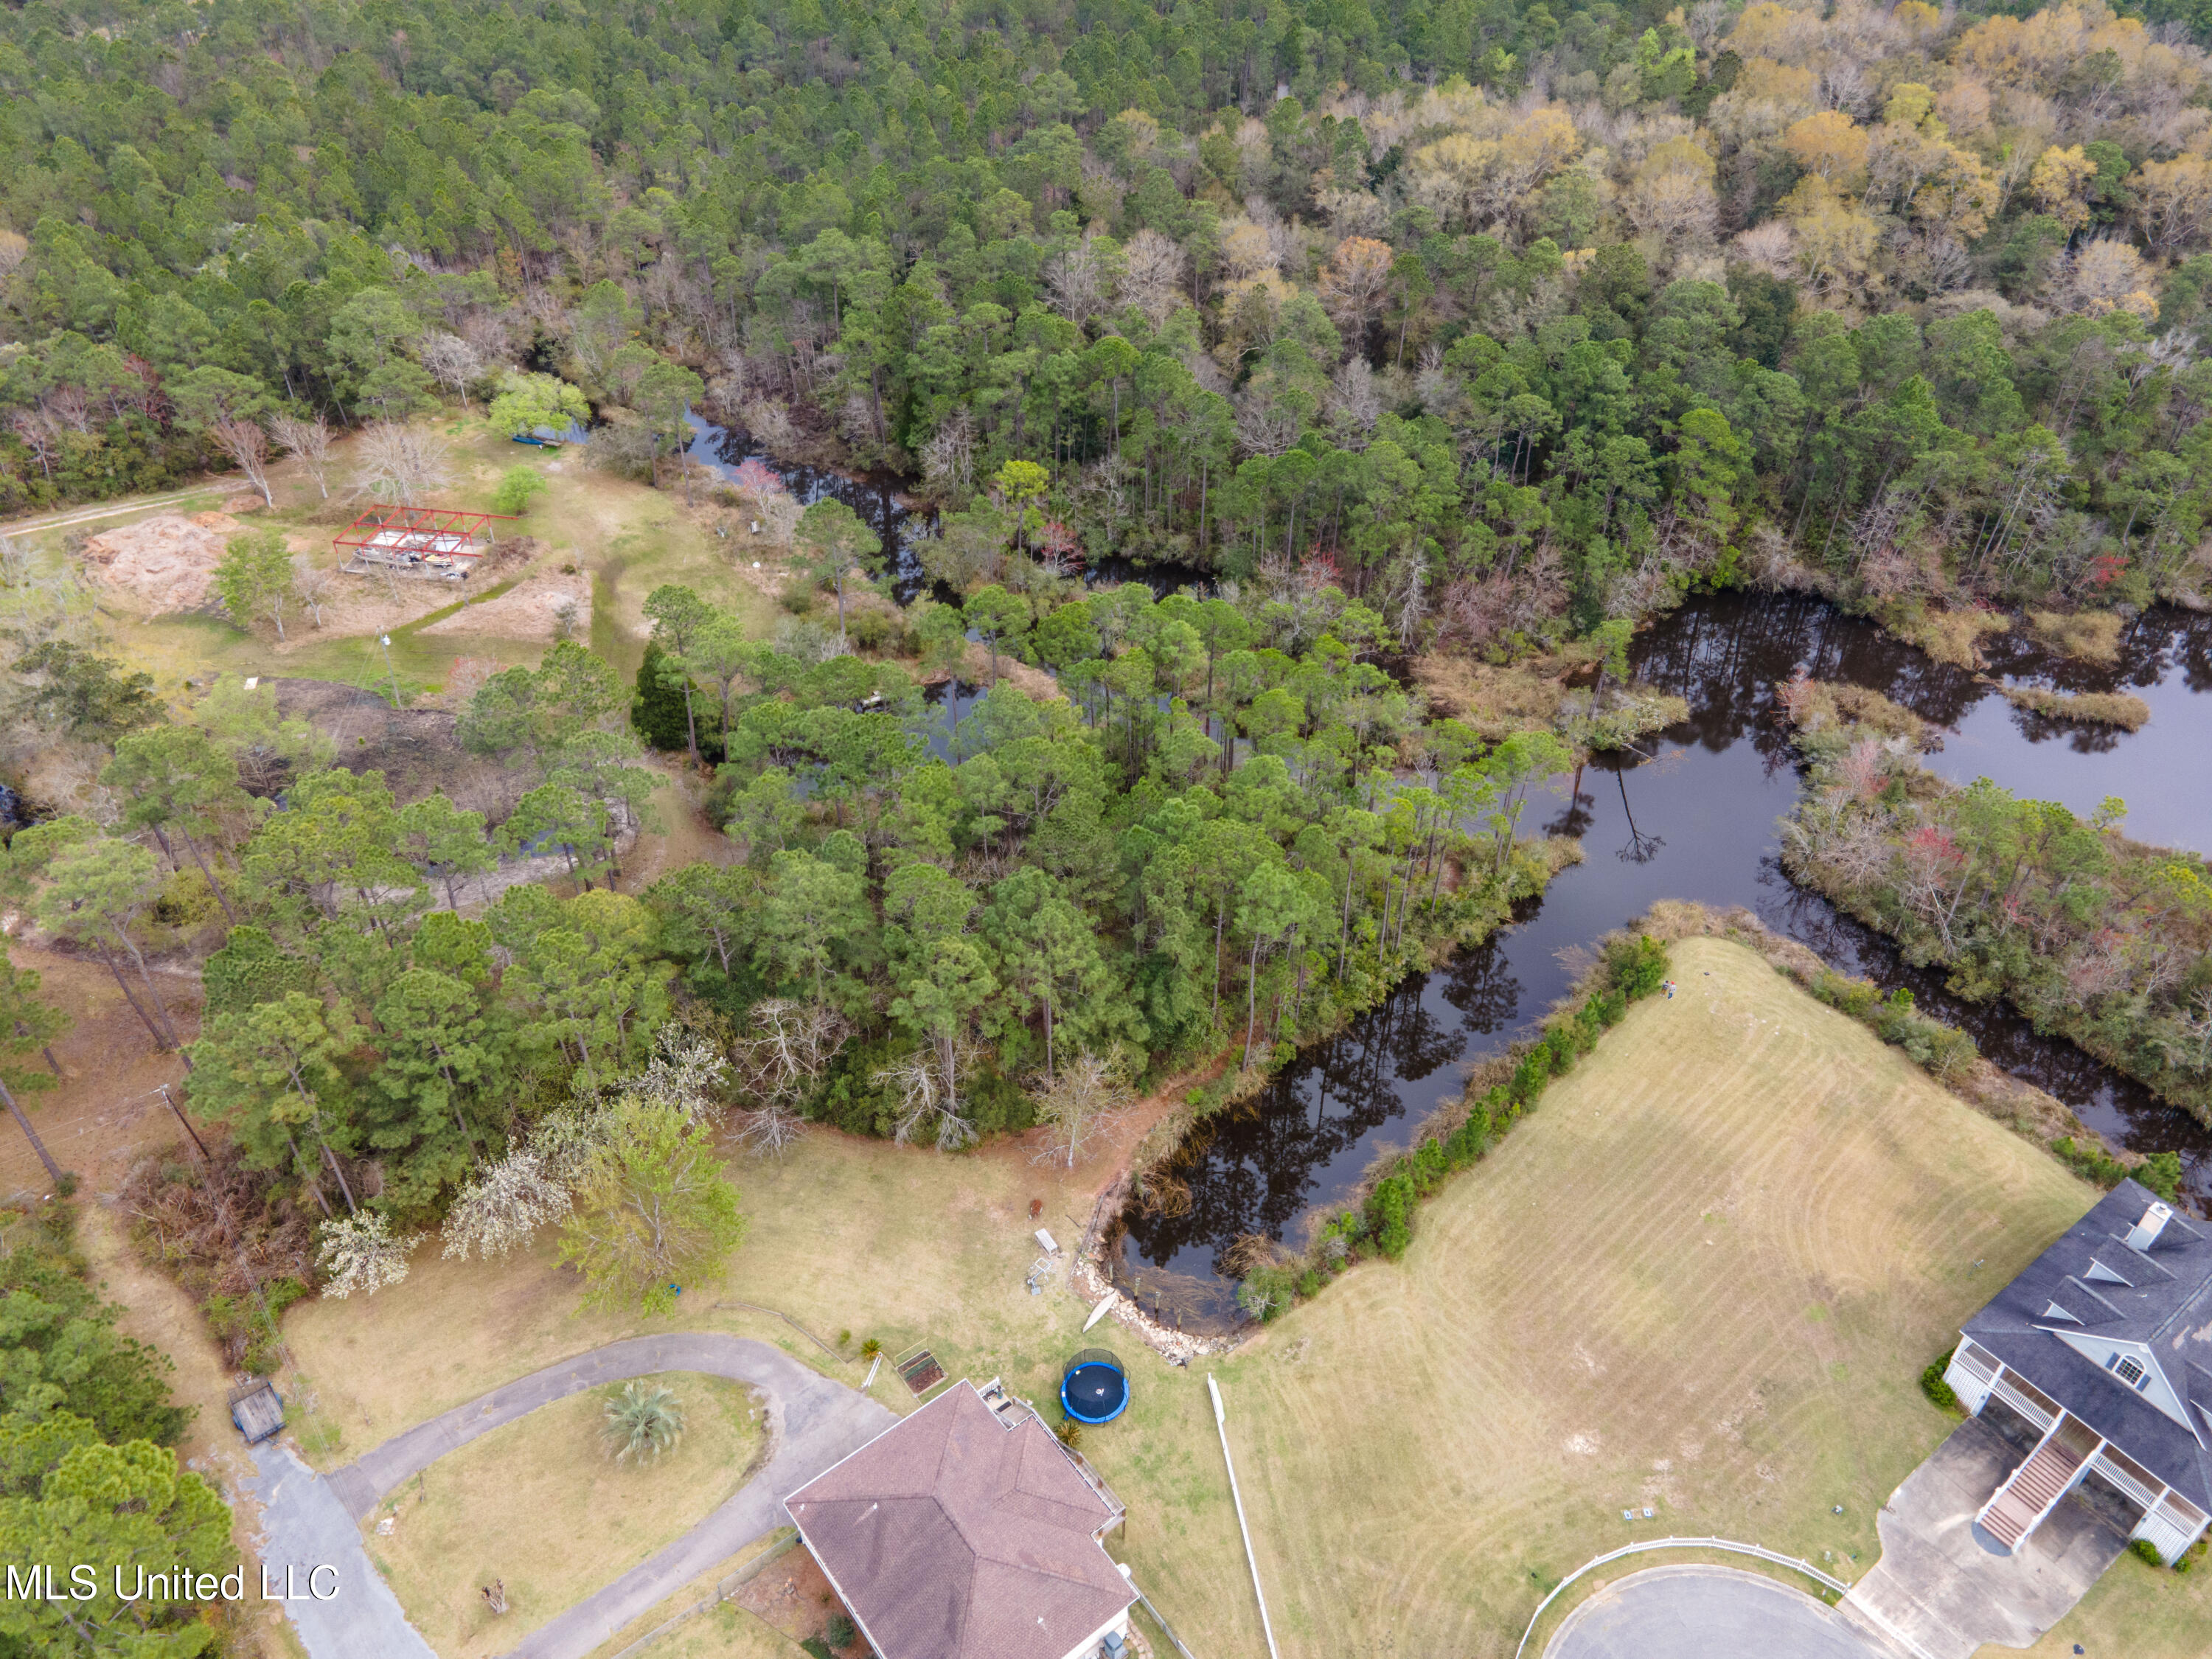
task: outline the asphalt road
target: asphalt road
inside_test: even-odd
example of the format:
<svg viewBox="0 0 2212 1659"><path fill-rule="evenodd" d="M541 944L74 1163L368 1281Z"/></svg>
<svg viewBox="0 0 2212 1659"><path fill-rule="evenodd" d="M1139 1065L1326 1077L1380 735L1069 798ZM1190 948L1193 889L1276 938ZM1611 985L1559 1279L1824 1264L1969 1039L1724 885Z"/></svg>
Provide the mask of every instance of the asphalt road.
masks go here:
<svg viewBox="0 0 2212 1659"><path fill-rule="evenodd" d="M1544 1650L1544 1659L1890 1659L1814 1596L1766 1577L1732 1568L1685 1564L1638 1571L1598 1592L1576 1609Z"/></svg>
<svg viewBox="0 0 2212 1659"><path fill-rule="evenodd" d="M264 1504L268 1540L264 1556L273 1575L291 1561L301 1571L321 1561L337 1566L342 1592L332 1601L287 1602L311 1659L430 1659L431 1650L405 1621L392 1593L366 1561L359 1527L381 1498L447 1453L545 1404L605 1383L662 1372L690 1371L742 1381L760 1389L768 1401L769 1458L752 1480L675 1543L523 1638L508 1659L581 1659L611 1634L762 1534L786 1522L781 1498L893 1424L893 1413L847 1385L825 1378L763 1342L720 1334L686 1333L635 1339L606 1346L517 1380L412 1428L319 1480L285 1451L263 1449L256 1462L264 1476L250 1485Z"/></svg>
<svg viewBox="0 0 2212 1659"><path fill-rule="evenodd" d="M283 1594L288 1583L297 1593L283 1603L311 1659L436 1659L429 1646L408 1622L392 1591L367 1559L357 1521L331 1487L279 1443L266 1443L249 1449L258 1474L244 1484L261 1504L265 1540L261 1550L262 1587L249 1586L249 1595L264 1589ZM321 1591L334 1592L326 1599L316 1599ZM316 1570L335 1567L335 1575Z"/></svg>

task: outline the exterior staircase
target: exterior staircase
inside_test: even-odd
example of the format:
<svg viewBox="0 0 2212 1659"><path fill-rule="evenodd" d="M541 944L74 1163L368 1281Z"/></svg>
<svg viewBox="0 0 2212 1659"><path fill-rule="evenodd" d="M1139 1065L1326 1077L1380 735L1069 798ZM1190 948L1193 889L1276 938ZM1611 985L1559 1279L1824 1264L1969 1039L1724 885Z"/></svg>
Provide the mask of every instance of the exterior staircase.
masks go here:
<svg viewBox="0 0 2212 1659"><path fill-rule="evenodd" d="M2084 1467L2103 1446L2102 1437L2078 1419L2063 1413L2028 1457L1995 1492L1976 1517L1978 1523L2008 1552L2016 1553L2023 1541L2074 1486Z"/></svg>

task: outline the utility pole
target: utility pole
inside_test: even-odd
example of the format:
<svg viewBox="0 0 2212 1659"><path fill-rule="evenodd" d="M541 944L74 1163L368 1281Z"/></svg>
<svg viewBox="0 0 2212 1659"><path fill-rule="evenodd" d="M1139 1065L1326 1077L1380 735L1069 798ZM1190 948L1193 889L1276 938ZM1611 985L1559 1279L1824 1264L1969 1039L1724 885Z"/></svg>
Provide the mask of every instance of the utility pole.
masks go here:
<svg viewBox="0 0 2212 1659"><path fill-rule="evenodd" d="M404 707L390 650L391 638L387 632L380 635L380 643L383 649L392 688L394 708L399 708Z"/></svg>
<svg viewBox="0 0 2212 1659"><path fill-rule="evenodd" d="M165 1084L159 1088L161 1095L199 1151L203 1160L208 1159L209 1154L203 1140L172 1096L168 1085Z"/></svg>
<svg viewBox="0 0 2212 1659"><path fill-rule="evenodd" d="M0 1080L0 1101L14 1116L58 1190L63 1182L63 1174L4 1082Z"/></svg>

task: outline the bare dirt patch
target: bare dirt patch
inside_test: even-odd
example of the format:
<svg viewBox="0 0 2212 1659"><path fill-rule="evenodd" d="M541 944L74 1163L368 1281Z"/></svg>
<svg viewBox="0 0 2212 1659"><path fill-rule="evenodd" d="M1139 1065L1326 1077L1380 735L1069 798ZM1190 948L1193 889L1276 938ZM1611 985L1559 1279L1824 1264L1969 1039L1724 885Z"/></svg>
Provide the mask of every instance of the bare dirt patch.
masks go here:
<svg viewBox="0 0 2212 1659"><path fill-rule="evenodd" d="M18 1091L19 1102L59 1166L77 1172L88 1188L118 1185L131 1160L181 1138L182 1133L158 1091L161 1084L178 1085L185 1074L178 1055L159 1050L102 963L24 939L21 923L10 929L9 954L17 966L42 975L42 997L73 1015L74 1028L51 1045L64 1075L50 1087ZM0 1128L0 1193L45 1193L50 1186L32 1150L11 1122ZM197 1011L200 1000L197 975L173 969L157 959L151 963L164 1000L181 1036L188 1042L197 1036ZM41 1056L32 1056L26 1066L51 1076Z"/></svg>
<svg viewBox="0 0 2212 1659"><path fill-rule="evenodd" d="M820 1565L805 1547L798 1547L787 1551L753 1576L731 1600L797 1643L823 1636L830 1620L843 1609ZM864 1644L856 1643L849 1651L857 1656L864 1651Z"/></svg>
<svg viewBox="0 0 2212 1659"><path fill-rule="evenodd" d="M289 625L290 637L273 647L278 656L313 647L332 636L349 636L388 632L454 603L459 596L448 584L396 576L389 584L382 575L338 572L319 608L319 624L309 614L306 628L295 617Z"/></svg>
<svg viewBox="0 0 2212 1659"><path fill-rule="evenodd" d="M105 586L152 617L198 610L209 602L213 574L229 537L243 528L235 519L218 512L190 515L162 513L89 538L83 550L83 559Z"/></svg>
<svg viewBox="0 0 2212 1659"><path fill-rule="evenodd" d="M591 630L592 599L589 577L556 570L534 573L505 592L483 602L469 601L465 608L419 630L426 636L494 637L550 644L562 638L588 638Z"/></svg>

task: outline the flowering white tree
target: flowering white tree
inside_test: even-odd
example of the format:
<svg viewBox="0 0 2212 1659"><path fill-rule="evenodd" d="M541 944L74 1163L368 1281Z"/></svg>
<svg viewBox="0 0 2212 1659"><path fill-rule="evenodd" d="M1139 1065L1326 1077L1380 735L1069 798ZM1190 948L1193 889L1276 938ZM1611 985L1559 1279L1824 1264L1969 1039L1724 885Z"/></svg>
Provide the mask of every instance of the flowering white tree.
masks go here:
<svg viewBox="0 0 2212 1659"><path fill-rule="evenodd" d="M506 1155L482 1170L467 1183L449 1210L442 1231L444 1257L466 1259L472 1250L485 1259L497 1259L527 1243L538 1227L567 1217L571 1205L568 1186L554 1176L543 1152L510 1141Z"/></svg>
<svg viewBox="0 0 2212 1659"><path fill-rule="evenodd" d="M607 1140L617 1110L623 1105L672 1108L687 1123L714 1125L723 1111L717 1097L731 1068L713 1044L671 1023L656 1033L653 1051L642 1073L594 1090L580 1088L577 1099L539 1118L523 1143L510 1139L504 1156L477 1170L451 1206L441 1231L444 1257L496 1259L528 1244L540 1226L568 1219L574 1209L573 1194Z"/></svg>
<svg viewBox="0 0 2212 1659"><path fill-rule="evenodd" d="M404 1280L409 1272L408 1255L422 1239L422 1234L392 1237L388 1218L380 1212L364 1211L351 1216L331 1218L321 1224L318 1264L326 1276L322 1295L344 1299L356 1291L370 1293Z"/></svg>
<svg viewBox="0 0 2212 1659"><path fill-rule="evenodd" d="M614 1092L678 1108L688 1121L718 1120L722 1109L715 1097L729 1074L729 1065L711 1043L671 1023L656 1032L653 1051L642 1073L617 1086Z"/></svg>

